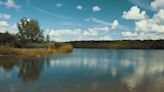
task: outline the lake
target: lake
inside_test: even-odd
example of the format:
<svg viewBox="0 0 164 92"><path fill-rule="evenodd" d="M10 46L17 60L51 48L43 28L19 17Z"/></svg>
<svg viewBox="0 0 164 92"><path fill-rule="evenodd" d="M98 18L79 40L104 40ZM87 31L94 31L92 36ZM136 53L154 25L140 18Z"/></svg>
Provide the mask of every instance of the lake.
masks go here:
<svg viewBox="0 0 164 92"><path fill-rule="evenodd" d="M64 54L58 54L41 57L37 57L25 58L9 56L0 56L0 92L164 92L164 50L131 50L125 49L127 50L119 49L121 50L115 49L74 49L72 53Z"/></svg>

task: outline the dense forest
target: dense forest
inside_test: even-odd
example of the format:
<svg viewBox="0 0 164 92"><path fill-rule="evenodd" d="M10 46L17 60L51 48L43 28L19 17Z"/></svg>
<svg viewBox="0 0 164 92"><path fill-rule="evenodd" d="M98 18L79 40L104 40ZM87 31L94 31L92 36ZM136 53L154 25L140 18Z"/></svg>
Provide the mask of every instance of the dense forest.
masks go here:
<svg viewBox="0 0 164 92"><path fill-rule="evenodd" d="M122 49L164 49L164 40L142 40L144 41L140 40L118 40L116 41L77 41L67 42L71 44L72 44L74 48L107 48Z"/></svg>

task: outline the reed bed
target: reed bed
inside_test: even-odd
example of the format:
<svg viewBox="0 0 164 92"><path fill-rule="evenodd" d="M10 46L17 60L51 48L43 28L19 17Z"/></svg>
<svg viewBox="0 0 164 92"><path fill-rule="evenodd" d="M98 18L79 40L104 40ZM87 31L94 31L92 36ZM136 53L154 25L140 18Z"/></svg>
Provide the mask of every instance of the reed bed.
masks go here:
<svg viewBox="0 0 164 92"><path fill-rule="evenodd" d="M0 46L0 55L8 55L9 56L10 55L15 56L13 55L20 56L31 56L44 55L51 54L60 53L64 53L71 52L73 48L71 45L64 45L59 48L53 48L55 49L51 48L17 48L5 46Z"/></svg>

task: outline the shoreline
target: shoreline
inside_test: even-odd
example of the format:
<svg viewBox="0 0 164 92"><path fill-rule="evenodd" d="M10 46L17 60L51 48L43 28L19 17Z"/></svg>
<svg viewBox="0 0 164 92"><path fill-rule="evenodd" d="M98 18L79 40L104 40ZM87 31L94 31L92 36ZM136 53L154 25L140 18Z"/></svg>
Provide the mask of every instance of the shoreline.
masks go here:
<svg viewBox="0 0 164 92"><path fill-rule="evenodd" d="M98 41L91 40L89 41L75 41L65 42L70 44L75 48L95 48L100 49L98 48L102 49L100 48L113 49L142 49L146 50L150 49L154 50L152 49L157 49L161 50L162 49L163 51L164 47L164 40L115 40L117 41L113 40L115 41L102 40Z"/></svg>
<svg viewBox="0 0 164 92"><path fill-rule="evenodd" d="M45 55L55 54L66 53L72 52L73 48L71 45L69 46L62 46L59 48L54 48L56 49L50 48L20 48L10 47L4 46L0 46L0 56L24 56L22 57L30 56L34 56L39 57Z"/></svg>

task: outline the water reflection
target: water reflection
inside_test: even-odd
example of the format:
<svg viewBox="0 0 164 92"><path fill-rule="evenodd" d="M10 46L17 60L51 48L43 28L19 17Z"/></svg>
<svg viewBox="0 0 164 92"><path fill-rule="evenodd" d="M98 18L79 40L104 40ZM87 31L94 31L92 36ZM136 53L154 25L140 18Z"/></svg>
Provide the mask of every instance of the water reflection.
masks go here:
<svg viewBox="0 0 164 92"><path fill-rule="evenodd" d="M17 84L23 88L15 92L20 92L27 88L34 87L29 91L33 91L35 88L35 92L53 92L52 90L56 91L65 92L104 92L108 91L119 92L162 92L164 91L163 84L164 86L164 51L156 50L121 50L91 49L75 49L73 53L68 54L54 55L48 56L41 58L25 58L27 59L13 57L12 59L7 57L0 57L0 75L5 71L11 75L11 77L18 76L16 78L10 79L18 82L17 78L23 81L23 83L29 82L31 84L26 87L22 86L21 82ZM9 85L8 80L0 80L0 86L2 81L4 84ZM6 92L5 87L3 91ZM34 82L35 79L35 84Z"/></svg>
<svg viewBox="0 0 164 92"><path fill-rule="evenodd" d="M38 79L39 76L43 68L44 64L45 63L41 60L40 62L39 60L33 61L33 59L23 59L23 61L20 61L18 64L19 72L19 76L23 81L34 80Z"/></svg>
<svg viewBox="0 0 164 92"><path fill-rule="evenodd" d="M49 65L49 58L25 58L15 57L11 57L3 56L5 57L0 57L1 62L0 60L0 62L1 72L2 70L9 71L13 69L14 69L15 66L18 72L18 76L22 81L26 82L32 80L36 80L38 79L40 75L43 70L45 64L48 65Z"/></svg>
<svg viewBox="0 0 164 92"><path fill-rule="evenodd" d="M0 60L0 67L5 70L8 71L12 69L13 69L13 68L16 64L18 60L19 59L17 59L14 57L11 58L6 56L2 57L1 55Z"/></svg>

